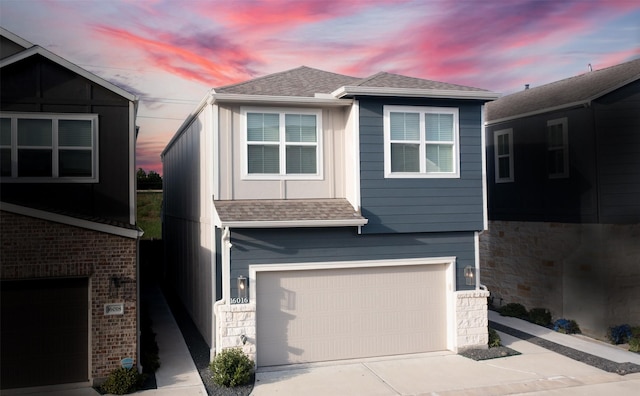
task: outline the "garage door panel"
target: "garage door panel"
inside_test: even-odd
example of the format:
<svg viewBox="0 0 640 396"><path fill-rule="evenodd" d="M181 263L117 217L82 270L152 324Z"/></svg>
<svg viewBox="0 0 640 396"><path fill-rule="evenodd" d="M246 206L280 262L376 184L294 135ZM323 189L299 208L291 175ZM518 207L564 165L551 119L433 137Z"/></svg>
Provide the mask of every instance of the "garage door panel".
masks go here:
<svg viewBox="0 0 640 396"><path fill-rule="evenodd" d="M398 266L385 267L258 272L256 284L257 321L257 353L259 366L423 352L446 349L446 309L445 264L439 265Z"/></svg>

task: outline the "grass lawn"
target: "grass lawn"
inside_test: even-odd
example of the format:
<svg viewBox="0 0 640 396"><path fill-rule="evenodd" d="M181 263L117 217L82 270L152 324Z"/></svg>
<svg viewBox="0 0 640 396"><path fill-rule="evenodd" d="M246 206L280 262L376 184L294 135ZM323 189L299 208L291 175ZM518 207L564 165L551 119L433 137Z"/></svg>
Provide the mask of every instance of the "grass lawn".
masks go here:
<svg viewBox="0 0 640 396"><path fill-rule="evenodd" d="M161 211L162 197L162 192L150 191L137 191L137 224L144 232L142 239L162 239L162 228L160 215Z"/></svg>

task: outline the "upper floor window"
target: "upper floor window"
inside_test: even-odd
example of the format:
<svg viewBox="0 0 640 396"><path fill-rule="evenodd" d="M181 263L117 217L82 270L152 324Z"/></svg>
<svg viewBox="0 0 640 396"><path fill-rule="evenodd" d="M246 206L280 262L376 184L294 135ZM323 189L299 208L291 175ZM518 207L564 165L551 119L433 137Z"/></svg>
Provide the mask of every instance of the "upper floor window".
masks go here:
<svg viewBox="0 0 640 396"><path fill-rule="evenodd" d="M248 108L242 110L244 125L244 150L243 173L246 178L264 179L277 178L302 179L312 179L321 177L321 123L321 111L315 110L293 109L256 109Z"/></svg>
<svg viewBox="0 0 640 396"><path fill-rule="evenodd" d="M500 130L495 132L494 137L495 177L495 183L514 182L514 169L513 146L513 133L512 129L507 129L505 130Z"/></svg>
<svg viewBox="0 0 640 396"><path fill-rule="evenodd" d="M568 125L567 118L564 118L547 121L547 160L548 178L565 178L569 177L569 163L568 140Z"/></svg>
<svg viewBox="0 0 640 396"><path fill-rule="evenodd" d="M459 112L457 108L399 106L384 106L385 170L385 177L429 177L452 178L459 177Z"/></svg>
<svg viewBox="0 0 640 396"><path fill-rule="evenodd" d="M3 182L68 182L72 181L91 182L97 181L97 162L98 116L93 114L3 113L0 119L0 174Z"/></svg>

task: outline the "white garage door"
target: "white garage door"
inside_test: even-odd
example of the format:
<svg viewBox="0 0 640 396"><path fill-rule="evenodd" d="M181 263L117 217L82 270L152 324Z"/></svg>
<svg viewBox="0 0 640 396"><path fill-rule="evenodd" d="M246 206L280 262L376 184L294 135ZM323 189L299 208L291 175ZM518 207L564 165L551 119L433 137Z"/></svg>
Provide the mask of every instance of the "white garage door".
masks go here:
<svg viewBox="0 0 640 396"><path fill-rule="evenodd" d="M256 274L257 354L258 366L264 366L424 352L447 349L445 265L418 265L284 271L261 271Z"/></svg>

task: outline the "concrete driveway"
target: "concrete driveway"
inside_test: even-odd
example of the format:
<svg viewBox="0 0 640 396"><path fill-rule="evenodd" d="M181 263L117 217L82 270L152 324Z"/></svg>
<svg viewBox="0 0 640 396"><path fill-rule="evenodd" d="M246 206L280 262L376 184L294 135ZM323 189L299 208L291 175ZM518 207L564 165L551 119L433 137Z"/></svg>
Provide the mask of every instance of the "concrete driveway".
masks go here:
<svg viewBox="0 0 640 396"><path fill-rule="evenodd" d="M606 372L506 334L499 333L503 344L521 353L521 355L482 361L478 362L462 356L447 352L442 352L353 361L333 362L322 364L296 365L275 369L258 369L253 396L290 395L365 395L369 396L414 395L512 395L516 394L539 395L637 395L640 388L640 373L623 376Z"/></svg>

